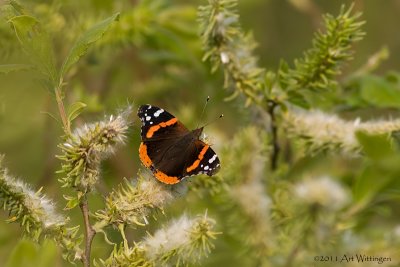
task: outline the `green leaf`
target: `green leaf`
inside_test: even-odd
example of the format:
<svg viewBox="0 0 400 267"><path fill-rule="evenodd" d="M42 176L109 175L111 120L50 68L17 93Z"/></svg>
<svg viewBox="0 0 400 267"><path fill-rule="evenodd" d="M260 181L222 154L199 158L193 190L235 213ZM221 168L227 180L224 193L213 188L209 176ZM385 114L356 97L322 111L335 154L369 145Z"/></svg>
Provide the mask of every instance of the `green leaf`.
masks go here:
<svg viewBox="0 0 400 267"><path fill-rule="evenodd" d="M288 84L287 79L289 70L289 66L287 62L283 60L281 60L280 63L278 70L279 80L280 87L284 90L287 88Z"/></svg>
<svg viewBox="0 0 400 267"><path fill-rule="evenodd" d="M400 107L400 88L396 84L389 81L383 78L376 76L372 75L368 75L363 77L361 84L361 96L365 101L378 107L392 107L396 108Z"/></svg>
<svg viewBox="0 0 400 267"><path fill-rule="evenodd" d="M32 68L32 66L31 65L21 64L6 64L4 65L0 65L0 73L9 74L7 73L18 71L22 71L27 70Z"/></svg>
<svg viewBox="0 0 400 267"><path fill-rule="evenodd" d="M27 12L24 7L17 2L17 1L12 0L9 2L10 4L18 15L26 15L27 13Z"/></svg>
<svg viewBox="0 0 400 267"><path fill-rule="evenodd" d="M354 198L358 201L369 202L374 199L377 194L383 191L391 190L399 188L399 185L395 183L398 179L400 171L399 160L400 162L400 154L397 147L393 144L389 134L371 135L364 132L357 132L356 136L363 149L363 153L367 156L366 166L357 179L354 189Z"/></svg>
<svg viewBox="0 0 400 267"><path fill-rule="evenodd" d="M303 95L299 92L292 90L291 90L287 92L288 97L288 101L293 104L303 108L305 109L309 109L310 107L309 103L307 101Z"/></svg>
<svg viewBox="0 0 400 267"><path fill-rule="evenodd" d="M271 92L276 80L276 74L274 72L270 71L268 71L267 73L266 71L265 78L265 86L268 91L269 94Z"/></svg>
<svg viewBox="0 0 400 267"><path fill-rule="evenodd" d="M119 13L118 13L102 21L91 28L81 36L71 49L68 56L66 58L61 69L60 78L62 78L70 69L82 56L86 54L89 46L101 38L110 27L113 22L119 20Z"/></svg>
<svg viewBox="0 0 400 267"><path fill-rule="evenodd" d="M378 135L370 135L364 132L360 131L356 133L356 136L363 148L363 152L370 158L376 160L382 160L391 158L396 155L396 153L391 145L390 138L388 134Z"/></svg>
<svg viewBox="0 0 400 267"><path fill-rule="evenodd" d="M370 159L371 159L375 167L381 169L385 171L400 171L400 165L398 164L400 161L400 153L398 150L398 146L395 145L393 137L389 134L374 135L370 135L364 132L359 131L356 134L357 139L362 146L362 150L365 155Z"/></svg>
<svg viewBox="0 0 400 267"><path fill-rule="evenodd" d="M55 86L57 82L56 79L57 75L57 71L55 67L55 62L52 44L50 39L48 35L44 30L42 26L38 20L31 16L25 15L15 16L9 20L22 47L24 51L28 54L29 58L37 69L46 76L49 81L51 81L52 86Z"/></svg>
<svg viewBox="0 0 400 267"><path fill-rule="evenodd" d="M64 195L64 199L67 200L67 203L64 209L65 210L69 210L74 208L79 204L80 200L81 199L77 196L71 197L73 196L68 196Z"/></svg>
<svg viewBox="0 0 400 267"><path fill-rule="evenodd" d="M396 71L389 71L389 72L385 74L385 79L392 84L394 84L398 88L400 85L400 73Z"/></svg>
<svg viewBox="0 0 400 267"><path fill-rule="evenodd" d="M386 173L380 169L373 165L368 165L364 170L357 179L354 188L354 199L359 202L360 201L370 202L375 196L391 183L392 180L397 177L392 174Z"/></svg>
<svg viewBox="0 0 400 267"><path fill-rule="evenodd" d="M68 121L71 122L79 116L87 105L85 103L81 102L74 102L68 109Z"/></svg>

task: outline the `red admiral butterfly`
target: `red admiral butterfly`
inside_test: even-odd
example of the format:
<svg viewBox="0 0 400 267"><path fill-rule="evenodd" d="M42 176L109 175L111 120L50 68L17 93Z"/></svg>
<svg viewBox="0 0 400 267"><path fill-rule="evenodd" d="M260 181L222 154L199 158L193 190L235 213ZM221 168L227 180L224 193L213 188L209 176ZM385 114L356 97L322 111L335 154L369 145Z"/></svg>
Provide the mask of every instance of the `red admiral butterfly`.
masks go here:
<svg viewBox="0 0 400 267"><path fill-rule="evenodd" d="M220 166L219 158L209 145L199 139L204 127L197 128L191 131L186 128L178 119L163 109L149 105L141 105L138 110L138 116L142 122L141 133L141 137L142 141L140 145L139 152L140 159L144 166L150 169L158 180L167 184L175 184L181 181L184 177L200 174L204 174L211 176L219 170Z"/></svg>

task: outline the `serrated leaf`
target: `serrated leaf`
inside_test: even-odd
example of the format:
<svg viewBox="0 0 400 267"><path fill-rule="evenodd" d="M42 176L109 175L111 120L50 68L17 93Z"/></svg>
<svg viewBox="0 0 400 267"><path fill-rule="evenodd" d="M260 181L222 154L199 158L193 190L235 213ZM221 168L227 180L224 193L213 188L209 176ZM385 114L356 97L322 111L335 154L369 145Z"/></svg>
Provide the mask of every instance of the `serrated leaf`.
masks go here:
<svg viewBox="0 0 400 267"><path fill-rule="evenodd" d="M11 72L20 71L28 70L32 68L32 66L25 64L6 64L4 65L0 65L0 73L2 73L7 74Z"/></svg>
<svg viewBox="0 0 400 267"><path fill-rule="evenodd" d="M85 103L81 102L75 102L69 107L68 112L68 121L71 122L79 116L87 105Z"/></svg>
<svg viewBox="0 0 400 267"><path fill-rule="evenodd" d="M73 46L65 60L61 69L60 78L62 78L70 69L76 62L78 62L81 57L86 54L88 49L91 45L102 37L110 27L113 22L118 20L120 14L118 13L102 21L91 28L82 35Z"/></svg>
<svg viewBox="0 0 400 267"><path fill-rule="evenodd" d="M49 81L50 81L54 87L56 83L57 71L55 68L55 62L52 44L50 39L48 35L44 30L42 26L39 21L35 18L31 16L25 15L15 16L9 20L22 47L24 51L28 54L29 58L37 69L46 76Z"/></svg>

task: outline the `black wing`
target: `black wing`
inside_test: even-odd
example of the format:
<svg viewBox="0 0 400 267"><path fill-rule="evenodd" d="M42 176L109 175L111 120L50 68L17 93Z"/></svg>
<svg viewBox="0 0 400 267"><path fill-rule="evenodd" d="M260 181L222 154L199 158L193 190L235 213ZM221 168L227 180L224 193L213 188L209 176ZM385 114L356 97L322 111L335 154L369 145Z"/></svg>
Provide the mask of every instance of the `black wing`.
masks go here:
<svg viewBox="0 0 400 267"><path fill-rule="evenodd" d="M139 107L137 115L138 114L142 124L141 127L141 133L142 141L158 141L164 139L173 139L186 134L190 131L174 116L168 112L161 108L155 106L149 105L143 105ZM158 129L155 131L153 130Z"/></svg>

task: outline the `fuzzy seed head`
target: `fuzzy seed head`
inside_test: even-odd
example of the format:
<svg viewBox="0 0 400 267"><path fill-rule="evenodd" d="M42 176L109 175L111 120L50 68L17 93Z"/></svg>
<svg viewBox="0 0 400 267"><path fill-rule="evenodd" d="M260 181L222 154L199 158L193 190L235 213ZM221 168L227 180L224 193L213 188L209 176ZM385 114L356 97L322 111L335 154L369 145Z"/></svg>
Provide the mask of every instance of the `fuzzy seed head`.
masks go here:
<svg viewBox="0 0 400 267"><path fill-rule="evenodd" d="M132 183L127 181L124 185L120 185L118 189L114 190L106 199L106 209L96 212L96 216L100 221L100 225L114 224L116 226L120 224L124 224L132 227L148 225L148 218L154 210L162 211L165 206L172 201L175 197L174 193L169 189L152 177L146 177L140 176L136 183Z"/></svg>
<svg viewBox="0 0 400 267"><path fill-rule="evenodd" d="M218 233L213 232L215 222L206 215L191 219L184 214L182 217L172 222L167 226L159 230L153 235L146 238L142 243L143 248L145 249L147 258L155 262L161 262L166 259L168 259L170 263L175 262L187 263L199 260L203 255L207 255L213 246L212 246L211 242Z"/></svg>
<svg viewBox="0 0 400 267"><path fill-rule="evenodd" d="M296 195L299 199L308 204L312 205L317 204L329 209L333 210L337 210L341 208L348 203L349 199L349 195L339 183L326 176L316 178L303 181L297 184L294 189Z"/></svg>
<svg viewBox="0 0 400 267"><path fill-rule="evenodd" d="M159 230L152 236L147 237L144 242L146 247L147 252L147 256L151 259L155 259L159 256L167 253L185 245L189 244L190 240L190 230L193 226L195 221L192 219L190 219L186 216L182 216L182 217L174 221L168 226Z"/></svg>
<svg viewBox="0 0 400 267"><path fill-rule="evenodd" d="M54 231L60 227L64 226L67 220L65 217L57 213L53 202L40 192L40 190L36 192L31 189L27 184L10 176L6 169L0 169L0 201L6 210L10 211L11 217L10 221L18 221L25 227L25 231L31 234L34 238L38 238L42 232L49 232Z"/></svg>
<svg viewBox="0 0 400 267"><path fill-rule="evenodd" d="M324 113L320 111L313 111L309 112L288 112L284 118L286 129L289 135L304 142L310 152L315 152L328 150L341 152L347 155L360 155L361 147L356 137L356 132L359 131L374 135L389 133L400 130L400 120L389 120L387 121L379 120L367 122L361 122L359 118L352 121L347 121L342 119L335 115Z"/></svg>
<svg viewBox="0 0 400 267"><path fill-rule="evenodd" d="M131 113L131 107L129 107L116 116L111 116L102 121L91 124L86 124L75 130L71 136L64 143L59 145L63 153L58 158L63 161L62 168L59 172L65 176L60 180L65 187L73 187L82 192L86 192L91 191L99 178L100 174L100 162L113 153L116 146L124 143L127 131L130 124L128 118Z"/></svg>

